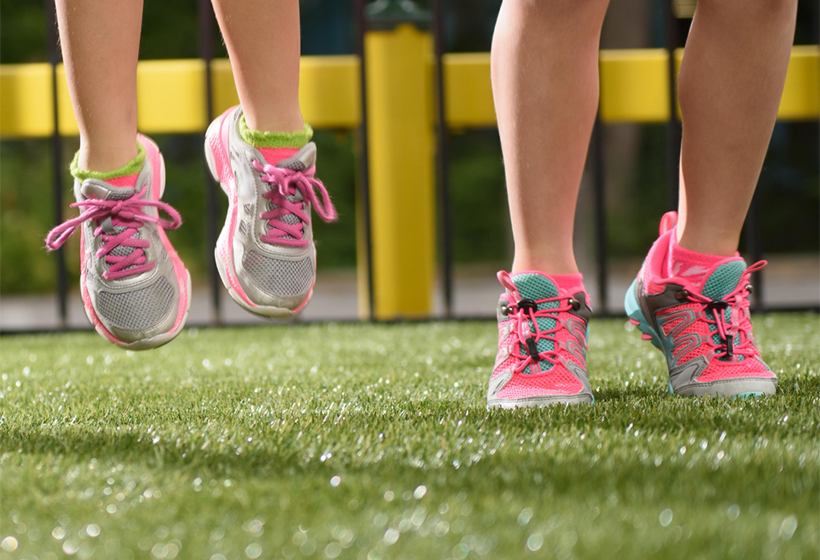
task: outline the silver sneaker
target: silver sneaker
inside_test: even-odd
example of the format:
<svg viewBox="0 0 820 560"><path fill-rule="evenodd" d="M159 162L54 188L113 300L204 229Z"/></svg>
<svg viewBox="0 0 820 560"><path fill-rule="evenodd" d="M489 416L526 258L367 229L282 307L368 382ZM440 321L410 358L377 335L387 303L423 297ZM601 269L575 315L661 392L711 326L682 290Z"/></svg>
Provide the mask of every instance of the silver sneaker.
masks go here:
<svg viewBox="0 0 820 560"><path fill-rule="evenodd" d="M47 247L52 250L61 247L76 229L81 228L81 291L85 309L89 319L100 334L118 346L132 350L156 348L174 339L184 327L190 305L190 275L167 238L164 229L176 229L182 223L179 214L169 205L160 201L165 185L164 161L156 145L147 137L139 135L139 139L146 152L146 160L134 187L117 185L97 179L75 180L75 207L82 208L80 216L68 220L50 232L46 240ZM159 217L160 209L172 218L168 220Z"/></svg>
<svg viewBox="0 0 820 560"><path fill-rule="evenodd" d="M268 317L284 318L296 315L306 306L312 294L315 279L316 255L311 224L311 206L324 221L336 220L336 212L322 183L315 178L316 146L311 142L299 150L284 148L270 149L260 150L246 143L239 134L239 120L243 114L240 106L228 110L211 124L206 133L205 154L212 176L219 182L229 201L227 217L215 250L216 263L222 280L230 295L240 306L253 313Z"/></svg>

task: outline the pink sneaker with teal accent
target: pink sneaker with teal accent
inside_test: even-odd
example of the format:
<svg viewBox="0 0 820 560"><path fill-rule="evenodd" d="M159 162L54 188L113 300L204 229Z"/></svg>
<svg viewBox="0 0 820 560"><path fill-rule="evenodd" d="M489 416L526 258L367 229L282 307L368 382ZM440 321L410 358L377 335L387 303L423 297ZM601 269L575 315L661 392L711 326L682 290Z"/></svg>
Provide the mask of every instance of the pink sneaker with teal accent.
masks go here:
<svg viewBox="0 0 820 560"><path fill-rule="evenodd" d="M76 179L74 187L76 200L71 206L81 209L81 214L54 228L46 237L46 246L52 251L63 245L76 229L81 228L80 248L81 258L81 291L86 313L98 333L118 346L131 350L156 348L174 339L184 327L190 305L191 277L165 234L165 229L176 229L181 223L180 215L169 205L161 201L165 186L164 160L155 143L145 136L139 135L139 140L146 153L144 165L136 177L136 183L122 184L122 180ZM161 219L159 211L166 213L171 219Z"/></svg>
<svg viewBox="0 0 820 560"><path fill-rule="evenodd" d="M765 260L748 267L739 255L719 261L706 271L700 289L685 278L665 274L671 235L675 235L676 213L670 211L661 222L660 237L652 247L637 278L626 294L625 307L630 320L642 333L642 338L651 342L665 354L669 371L669 392L675 394L689 396L740 396L775 395L778 379L762 359L755 345L749 311L750 274L766 265Z"/></svg>
<svg viewBox="0 0 820 560"><path fill-rule="evenodd" d="M500 296L498 307L499 350L489 384L487 406L508 408L592 403L594 399L589 384L585 365L588 325L591 313L586 292L569 293L561 289L551 277L538 272L523 272L513 275L503 271L498 273L498 279L507 291Z"/></svg>
<svg viewBox="0 0 820 560"><path fill-rule="evenodd" d="M312 141L301 149L283 148L255 148L244 141L238 131L243 109L238 106L228 110L211 124L206 132L205 155L210 171L228 197L229 205L226 221L218 240L215 252L216 264L222 280L230 295L240 306L253 313L267 317L286 318L297 314L307 305L312 293L315 279L316 255L311 224L311 207L324 221L334 221L337 216L325 187L315 178L316 146Z"/></svg>

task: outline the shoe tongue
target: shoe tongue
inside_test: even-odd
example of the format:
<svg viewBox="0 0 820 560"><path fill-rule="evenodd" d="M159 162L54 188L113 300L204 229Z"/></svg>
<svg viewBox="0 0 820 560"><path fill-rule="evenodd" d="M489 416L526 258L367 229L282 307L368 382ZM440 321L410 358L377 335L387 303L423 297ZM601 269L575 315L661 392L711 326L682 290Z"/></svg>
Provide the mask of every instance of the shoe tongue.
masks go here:
<svg viewBox="0 0 820 560"><path fill-rule="evenodd" d="M544 275L533 273L522 273L511 276L512 281L522 298L536 301L544 299L557 297L559 293L557 287L553 281ZM540 330L544 331L553 329L556 325L555 319L548 317L537 317L536 321ZM548 352L554 350L554 342L551 340L539 339L536 344L539 353ZM538 304L537 309L542 310L560 307L558 301L552 301ZM549 371L553 366L552 362L541 360L538 367L542 371ZM524 370L525 374L533 373L528 365ZM521 349L522 354L527 352L526 346L522 344ZM530 330L534 335L535 329L530 320Z"/></svg>
<svg viewBox="0 0 820 560"><path fill-rule="evenodd" d="M522 298L529 299L536 301L538 300L556 297L559 295L557 287L552 280L540 274L530 273L521 273L511 277L512 280ZM558 301L539 304L537 309L546 309L558 307Z"/></svg>
<svg viewBox="0 0 820 560"><path fill-rule="evenodd" d="M746 263L743 259L738 257L724 262L716 267L707 278L703 285L702 294L712 300L721 300L734 290L740 281L747 267Z"/></svg>
<svg viewBox="0 0 820 560"><path fill-rule="evenodd" d="M289 148L256 148L262 156L267 164L273 165L280 168L289 169L295 171L305 171L314 166L316 157L316 148L314 143L310 142L301 149Z"/></svg>
<svg viewBox="0 0 820 560"><path fill-rule="evenodd" d="M110 200L124 200L129 198L135 194L135 188L126 186L116 186L102 180L96 179L86 179L82 184L79 190L81 195L87 199ZM110 215L100 222L103 232L108 235L118 235L127 229L122 226L114 226ZM121 257L128 257L136 248L121 245L117 245L111 252L111 255ZM140 232L137 230L131 237L134 239L140 239ZM133 265L124 270L132 268L137 265Z"/></svg>
<svg viewBox="0 0 820 560"><path fill-rule="evenodd" d="M116 186L99 179L86 179L82 184L80 188L80 193L86 198L90 198L102 200L123 200L129 198L135 194L135 188L128 186Z"/></svg>
<svg viewBox="0 0 820 560"><path fill-rule="evenodd" d="M316 148L314 142L310 142L293 155L284 159L279 160L275 165L277 167L288 169L295 171L305 171L311 168L315 165L316 153Z"/></svg>

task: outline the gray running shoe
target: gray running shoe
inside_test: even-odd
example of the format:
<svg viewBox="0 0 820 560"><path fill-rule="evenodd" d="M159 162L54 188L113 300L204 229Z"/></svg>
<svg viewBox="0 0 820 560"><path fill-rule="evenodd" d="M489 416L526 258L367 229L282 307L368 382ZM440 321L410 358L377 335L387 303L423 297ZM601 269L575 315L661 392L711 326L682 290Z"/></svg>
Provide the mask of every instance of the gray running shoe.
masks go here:
<svg viewBox="0 0 820 560"><path fill-rule="evenodd" d="M81 291L86 313L97 331L116 345L131 350L141 350L155 348L173 340L184 327L190 305L190 275L167 238L164 229L176 229L182 223L179 214L169 205L160 201L165 187L164 161L155 143L143 135L138 135L139 140L146 151L146 160L134 187L116 185L116 179L109 182L95 179L75 180L76 202L71 206L81 208L81 214L54 228L47 236L46 245L51 251L60 248L76 229L81 228ZM159 217L160 209L172 218L168 220Z"/></svg>
<svg viewBox="0 0 820 560"><path fill-rule="evenodd" d="M246 143L239 134L239 120L243 114L240 106L228 110L211 124L206 133L205 154L212 176L218 181L229 200L228 216L215 248L216 265L222 280L232 298L246 310L262 316L284 318L296 315L306 306L312 294L315 279L316 255L310 218L312 206L324 221L336 220L336 212L322 183L315 178L316 146L311 142L299 150L288 148L270 148L258 149Z"/></svg>

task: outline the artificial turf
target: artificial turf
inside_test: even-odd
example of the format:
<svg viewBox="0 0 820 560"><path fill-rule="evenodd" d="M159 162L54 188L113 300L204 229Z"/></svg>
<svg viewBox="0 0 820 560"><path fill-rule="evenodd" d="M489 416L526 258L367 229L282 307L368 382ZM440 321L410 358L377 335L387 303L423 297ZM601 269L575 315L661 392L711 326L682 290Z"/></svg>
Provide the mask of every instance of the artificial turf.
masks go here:
<svg viewBox="0 0 820 560"><path fill-rule="evenodd" d="M486 409L486 383L495 356L496 331L492 323L439 323L392 325L319 325L189 330L161 350L144 353L121 352L92 333L4 337L0 342L0 540L0 555L9 558L185 558L210 560L269 558L443 559L448 558L817 558L820 545L820 326L816 315L771 315L754 319L762 353L781 380L775 397L743 400L689 399L669 396L663 357L622 320L597 320L592 323L588 365L596 401L592 406L507 411Z"/></svg>

